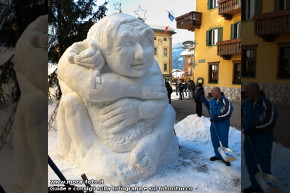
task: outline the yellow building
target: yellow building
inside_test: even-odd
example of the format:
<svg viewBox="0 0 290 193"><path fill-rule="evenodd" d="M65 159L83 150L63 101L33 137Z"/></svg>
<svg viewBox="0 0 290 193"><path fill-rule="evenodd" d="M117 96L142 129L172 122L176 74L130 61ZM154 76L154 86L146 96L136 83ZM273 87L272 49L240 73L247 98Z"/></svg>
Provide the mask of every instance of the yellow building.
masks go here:
<svg viewBox="0 0 290 193"><path fill-rule="evenodd" d="M254 1L244 0L243 4L247 7L242 13L242 76L243 84L251 81L258 82L260 86L265 92L266 96L276 103L286 104L290 105L289 92L290 94L290 26L289 22L290 14L290 0L258 0Z"/></svg>
<svg viewBox="0 0 290 193"><path fill-rule="evenodd" d="M164 31L165 27L160 26L156 26L150 25L154 32L154 46L155 52L154 57L157 61L160 67L164 80L165 81L171 81L172 79L172 35L175 34L174 29L170 28L165 34Z"/></svg>
<svg viewBox="0 0 290 193"><path fill-rule="evenodd" d="M177 24L177 28L190 30L195 32L195 39L196 43L195 52L195 58L194 81L197 82L202 81L205 89L206 94L209 94L212 87L219 86L225 94L230 100L239 101L241 100L240 94L241 88L241 41L240 37L241 7L241 0L196 0L196 10L185 14L176 18Z"/></svg>

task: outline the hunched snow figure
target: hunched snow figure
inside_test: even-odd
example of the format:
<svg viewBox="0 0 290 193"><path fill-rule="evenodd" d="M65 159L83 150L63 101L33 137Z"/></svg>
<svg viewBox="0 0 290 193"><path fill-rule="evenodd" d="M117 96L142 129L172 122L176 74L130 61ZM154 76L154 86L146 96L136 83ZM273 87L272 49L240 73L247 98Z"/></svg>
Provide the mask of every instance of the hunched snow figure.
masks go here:
<svg viewBox="0 0 290 193"><path fill-rule="evenodd" d="M58 76L63 95L60 104L57 117L60 150L63 157L70 160L86 173L113 185L126 185L144 179L153 174L159 166L174 162L178 156L179 151L177 138L173 133L173 129L175 117L175 110L169 105L166 91L160 69L154 58L154 33L150 27L135 17L122 13L108 15L92 26L88 33L87 37L84 41L75 43L67 49L59 61Z"/></svg>
<svg viewBox="0 0 290 193"><path fill-rule="evenodd" d="M15 153L16 168L18 173L18 188L17 192L25 193L36 192L47 192L47 132L47 86L47 47L48 49L47 35L48 17L45 15L39 17L26 28L17 42L13 59L14 67L21 92L20 98L17 107L13 124L13 130Z"/></svg>

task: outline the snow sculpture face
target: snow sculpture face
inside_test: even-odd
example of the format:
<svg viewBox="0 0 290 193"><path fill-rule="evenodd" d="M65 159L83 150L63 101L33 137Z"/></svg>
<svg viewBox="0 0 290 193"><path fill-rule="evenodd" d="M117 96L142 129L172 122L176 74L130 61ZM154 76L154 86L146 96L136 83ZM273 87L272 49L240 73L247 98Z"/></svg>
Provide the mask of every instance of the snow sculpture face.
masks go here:
<svg viewBox="0 0 290 193"><path fill-rule="evenodd" d="M134 22L134 24L128 24L122 25L119 32L120 32L119 36L112 49L112 53L115 53L107 56L107 63L111 70L119 74L126 76L136 77L140 77L144 75L152 65L153 61L154 48L153 45L153 35L152 30L146 28L137 22Z"/></svg>
<svg viewBox="0 0 290 193"><path fill-rule="evenodd" d="M100 43L100 47L103 54L106 59L108 67L114 72L121 75L125 76L134 77L140 77L145 75L153 63L154 53L154 34L152 29L141 21L131 16L126 15L123 18L112 16L108 18L104 18L103 22L98 23L93 26L90 30L88 34L88 38L94 39L95 41ZM104 25L104 26L100 28L100 25Z"/></svg>

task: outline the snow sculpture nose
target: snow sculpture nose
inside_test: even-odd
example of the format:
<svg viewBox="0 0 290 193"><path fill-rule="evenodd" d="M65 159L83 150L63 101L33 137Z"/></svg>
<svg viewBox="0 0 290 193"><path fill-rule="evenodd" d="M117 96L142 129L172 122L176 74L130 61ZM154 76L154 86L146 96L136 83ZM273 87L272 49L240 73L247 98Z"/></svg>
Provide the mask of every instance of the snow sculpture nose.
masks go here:
<svg viewBox="0 0 290 193"><path fill-rule="evenodd" d="M143 61L145 57L145 55L144 50L140 44L141 43L137 43L136 46L134 58L136 61Z"/></svg>

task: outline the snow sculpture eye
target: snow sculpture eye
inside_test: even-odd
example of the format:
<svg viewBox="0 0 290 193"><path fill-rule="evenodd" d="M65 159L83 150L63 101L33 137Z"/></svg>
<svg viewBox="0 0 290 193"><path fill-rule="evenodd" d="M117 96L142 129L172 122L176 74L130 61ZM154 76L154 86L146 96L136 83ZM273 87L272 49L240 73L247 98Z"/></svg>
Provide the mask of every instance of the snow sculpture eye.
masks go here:
<svg viewBox="0 0 290 193"><path fill-rule="evenodd" d="M151 46L151 42L147 39L144 39L141 43L143 47L150 47Z"/></svg>
<svg viewBox="0 0 290 193"><path fill-rule="evenodd" d="M134 46L134 42L131 40L126 39L126 40L123 41L122 44L123 47L127 47L128 48Z"/></svg>

